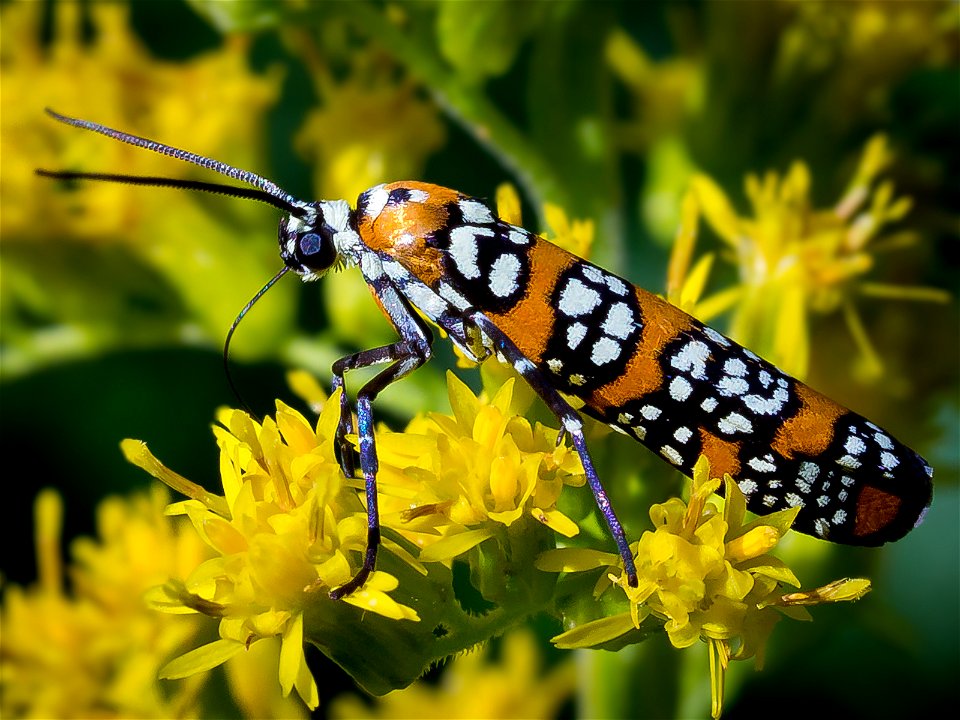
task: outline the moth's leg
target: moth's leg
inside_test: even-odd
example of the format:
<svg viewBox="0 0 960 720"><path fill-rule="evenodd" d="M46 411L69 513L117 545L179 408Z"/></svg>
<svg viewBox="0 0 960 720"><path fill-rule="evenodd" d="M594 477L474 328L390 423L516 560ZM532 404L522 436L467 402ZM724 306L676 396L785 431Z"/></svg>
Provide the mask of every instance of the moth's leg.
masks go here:
<svg viewBox="0 0 960 720"><path fill-rule="evenodd" d="M341 388L343 373L347 370L393 360L393 364L365 384L357 393L357 409L360 467L364 480L368 519L367 544L362 567L351 580L330 592L331 598L338 599L361 587L375 567L381 533L379 518L376 477L378 469L378 461L375 444L372 402L381 391L428 361L431 356L432 333L393 286L381 285L375 288L378 301L402 338L393 344L344 358L334 369L335 376L340 378ZM338 443L341 448L341 464L347 455L348 444L341 434L352 431L352 418L348 405L341 404L341 420L338 430Z"/></svg>
<svg viewBox="0 0 960 720"><path fill-rule="evenodd" d="M353 406L345 388L345 373L349 371L400 360L404 355L405 341L401 340L391 344L351 354L336 361L332 367L333 378L332 383L332 393L341 390L339 419L334 446L336 457L344 474L348 477L354 477L356 468L354 448L346 438L354 432L353 417Z"/></svg>
<svg viewBox="0 0 960 720"><path fill-rule="evenodd" d="M561 424L561 439L564 432L570 437L582 463L587 481L614 540L624 565L629 585L636 587L638 583L634 558L621 525L597 474L587 447L583 430L583 421L578 413L543 375L533 362L526 358L511 340L484 315L477 313L470 318L490 339L498 356L510 364L517 370L557 417Z"/></svg>

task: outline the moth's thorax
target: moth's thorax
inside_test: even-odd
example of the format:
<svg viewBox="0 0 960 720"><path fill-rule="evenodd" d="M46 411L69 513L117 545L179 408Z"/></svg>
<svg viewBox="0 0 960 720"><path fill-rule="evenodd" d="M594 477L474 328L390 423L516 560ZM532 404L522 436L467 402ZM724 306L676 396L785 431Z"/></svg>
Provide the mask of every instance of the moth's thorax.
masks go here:
<svg viewBox="0 0 960 720"><path fill-rule="evenodd" d="M446 228L449 218L449 206L463 196L455 191L427 183L408 181L379 185L361 194L357 207L357 230L363 244L373 250L394 258L421 280L434 287L441 278L443 264L442 254L433 241L436 234Z"/></svg>

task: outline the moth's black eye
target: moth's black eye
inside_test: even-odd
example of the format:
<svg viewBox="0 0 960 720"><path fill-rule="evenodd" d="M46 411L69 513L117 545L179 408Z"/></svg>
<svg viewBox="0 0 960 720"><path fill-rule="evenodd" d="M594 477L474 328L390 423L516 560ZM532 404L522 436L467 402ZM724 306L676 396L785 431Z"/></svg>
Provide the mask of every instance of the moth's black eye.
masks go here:
<svg viewBox="0 0 960 720"><path fill-rule="evenodd" d="M310 232L300 235L297 242L297 253L298 259L303 266L312 270L325 270L331 267L336 261L337 253L333 239L333 230L323 226L319 232Z"/></svg>
<svg viewBox="0 0 960 720"><path fill-rule="evenodd" d="M321 251L321 237L316 233L309 233L302 235L299 241L299 247L301 255L305 257L310 257L317 254Z"/></svg>

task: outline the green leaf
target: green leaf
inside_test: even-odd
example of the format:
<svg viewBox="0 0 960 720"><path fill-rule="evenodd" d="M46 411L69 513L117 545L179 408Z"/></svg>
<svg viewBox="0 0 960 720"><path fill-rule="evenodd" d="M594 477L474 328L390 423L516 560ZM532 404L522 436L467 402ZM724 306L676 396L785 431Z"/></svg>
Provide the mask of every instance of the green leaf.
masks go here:
<svg viewBox="0 0 960 720"><path fill-rule="evenodd" d="M248 31L276 27L291 13L284 11L285 3L279 3L274 0L186 0L196 13L203 17L222 33Z"/></svg>
<svg viewBox="0 0 960 720"><path fill-rule="evenodd" d="M504 74L512 66L521 45L547 9L547 3L525 2L445 2L438 5L436 28L438 46L441 54L456 70L463 80L472 83L480 82L487 78Z"/></svg>

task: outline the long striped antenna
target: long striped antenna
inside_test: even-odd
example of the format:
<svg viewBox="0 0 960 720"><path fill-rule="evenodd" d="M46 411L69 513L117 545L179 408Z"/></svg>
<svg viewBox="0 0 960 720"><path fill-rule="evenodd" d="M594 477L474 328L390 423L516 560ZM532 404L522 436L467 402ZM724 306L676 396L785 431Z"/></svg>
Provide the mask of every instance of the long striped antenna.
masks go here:
<svg viewBox="0 0 960 720"><path fill-rule="evenodd" d="M296 209L301 207L304 203L283 190L273 182L257 174L234 167L222 162L181 149L114 129L91 121L65 116L46 107L46 113L56 120L69 125L95 132L128 144L146 149L206 168L239 181L244 182L260 190L267 195L286 204L278 207L297 214L301 214ZM71 175L47 172L42 174L69 179L85 177L92 179L109 180L113 178L103 176L97 177L86 176L78 173ZM151 184L134 180L130 178L116 181L138 184ZM161 182L152 184L182 187L174 182ZM195 186L195 189L211 190L211 187ZM218 192L223 190L212 190Z"/></svg>
<svg viewBox="0 0 960 720"><path fill-rule="evenodd" d="M69 125L92 131L137 147L143 148L197 165L253 186L248 188L219 183L152 176L143 176L63 170L53 171L40 169L36 170L37 175L63 180L90 180L203 191L256 200L264 202L290 214L303 217L306 205L281 189L274 183L258 175L194 153L107 127L98 123L66 116L47 108L46 112L54 119ZM291 268L286 265L261 288L239 313L231 325L225 339L223 350L224 368L228 383L237 400L251 416L257 417L244 400L236 386L229 365L229 349L232 338L241 320L258 300Z"/></svg>

